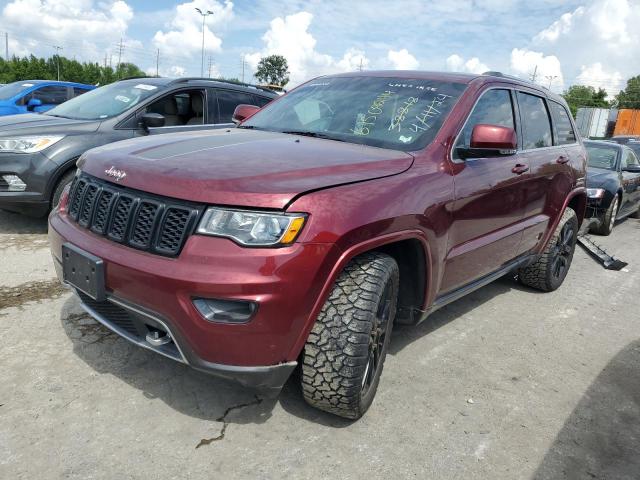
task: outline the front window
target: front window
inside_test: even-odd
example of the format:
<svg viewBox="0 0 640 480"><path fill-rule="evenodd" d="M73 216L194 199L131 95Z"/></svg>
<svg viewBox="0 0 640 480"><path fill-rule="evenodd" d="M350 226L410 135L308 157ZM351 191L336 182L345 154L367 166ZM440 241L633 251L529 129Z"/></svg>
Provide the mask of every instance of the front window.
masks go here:
<svg viewBox="0 0 640 480"><path fill-rule="evenodd" d="M126 111L157 92L160 86L147 84L143 80L137 81L117 82L88 92L48 111L46 114L66 118L84 120L100 120L116 116Z"/></svg>
<svg viewBox="0 0 640 480"><path fill-rule="evenodd" d="M589 167L605 169L611 170L615 170L617 161L618 148L605 145L601 145L585 144L588 156L588 163Z"/></svg>
<svg viewBox="0 0 640 480"><path fill-rule="evenodd" d="M319 78L294 90L276 102L267 106L241 125L242 128L254 128L264 130L314 136L355 143L407 151L422 149L432 141L455 103L465 89L467 84L425 79L370 77L337 77L333 78Z"/></svg>

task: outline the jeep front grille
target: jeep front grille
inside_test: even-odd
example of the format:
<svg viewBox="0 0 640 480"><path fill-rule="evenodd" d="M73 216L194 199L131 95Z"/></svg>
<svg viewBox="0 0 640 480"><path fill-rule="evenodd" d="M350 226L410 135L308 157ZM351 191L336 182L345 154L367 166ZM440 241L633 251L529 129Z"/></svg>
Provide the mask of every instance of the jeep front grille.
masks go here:
<svg viewBox="0 0 640 480"><path fill-rule="evenodd" d="M175 256L179 254L188 236L192 233L204 206L165 197L161 197L105 182L85 174L75 179L72 185L68 205L69 216L81 226L112 240L139 249L166 256Z"/></svg>

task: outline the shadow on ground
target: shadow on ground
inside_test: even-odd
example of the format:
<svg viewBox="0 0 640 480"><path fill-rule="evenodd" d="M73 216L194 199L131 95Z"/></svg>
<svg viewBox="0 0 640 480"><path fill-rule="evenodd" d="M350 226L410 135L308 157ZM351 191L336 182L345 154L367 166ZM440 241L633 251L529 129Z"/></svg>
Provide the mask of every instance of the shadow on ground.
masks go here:
<svg viewBox="0 0 640 480"><path fill-rule="evenodd" d="M34 218L24 215L0 210L0 234L47 234L47 218Z"/></svg>
<svg viewBox="0 0 640 480"><path fill-rule="evenodd" d="M534 476L535 480L578 479L640 479L640 371L640 339L621 350L603 370L589 388L560 431Z"/></svg>

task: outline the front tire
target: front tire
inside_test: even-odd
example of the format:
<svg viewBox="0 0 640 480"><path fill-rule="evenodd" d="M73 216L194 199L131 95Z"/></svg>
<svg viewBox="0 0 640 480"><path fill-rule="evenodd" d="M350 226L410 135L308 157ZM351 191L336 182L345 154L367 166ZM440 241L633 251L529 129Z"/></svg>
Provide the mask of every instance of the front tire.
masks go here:
<svg viewBox="0 0 640 480"><path fill-rule="evenodd" d="M359 419L371 405L377 389L389 343L397 306L399 282L399 269L395 260L386 254L371 252L357 257L348 264L338 278L318 317L306 343L302 357L302 389L305 400L312 406L339 416L351 419Z"/></svg>
<svg viewBox="0 0 640 480"><path fill-rule="evenodd" d="M594 233L604 236L607 236L611 234L614 227L615 222L618 211L619 199L617 193L612 200L610 205L605 214L600 225L598 227L593 229Z"/></svg>
<svg viewBox="0 0 640 480"><path fill-rule="evenodd" d="M579 225L576 213L573 209L567 207L553 235L541 256L534 263L518 270L518 278L522 284L547 292L555 290L562 284L569 270L575 250Z"/></svg>
<svg viewBox="0 0 640 480"><path fill-rule="evenodd" d="M76 171L72 170L64 174L57 184L55 188L52 196L51 205L51 209L56 208L60 201L63 192L65 187L73 181Z"/></svg>

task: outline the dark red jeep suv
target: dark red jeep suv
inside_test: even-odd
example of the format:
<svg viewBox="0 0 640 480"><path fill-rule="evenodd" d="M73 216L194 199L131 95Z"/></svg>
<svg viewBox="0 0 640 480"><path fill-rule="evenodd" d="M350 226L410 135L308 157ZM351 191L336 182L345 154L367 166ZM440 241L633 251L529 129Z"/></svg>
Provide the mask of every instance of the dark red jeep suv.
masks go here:
<svg viewBox="0 0 640 480"><path fill-rule="evenodd" d="M322 77L305 83L246 119L238 128L170 134L121 142L91 150L79 160L77 177L50 218L51 248L60 278L75 289L84 308L100 322L132 342L193 367L253 387L279 390L299 364L303 396L311 405L344 417L358 418L369 408L378 386L394 323L415 323L425 320L433 311L507 273L516 272L523 284L548 292L560 287L569 269L586 203L584 149L563 99L536 85L496 73L473 75L396 71L356 73ZM252 107L240 106L245 117Z"/></svg>

